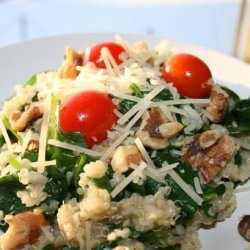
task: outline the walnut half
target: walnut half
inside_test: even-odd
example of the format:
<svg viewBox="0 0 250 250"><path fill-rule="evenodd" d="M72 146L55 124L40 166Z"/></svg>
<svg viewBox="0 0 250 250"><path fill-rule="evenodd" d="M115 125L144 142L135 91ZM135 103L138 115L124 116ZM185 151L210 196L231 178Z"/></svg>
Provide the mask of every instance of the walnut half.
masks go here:
<svg viewBox="0 0 250 250"><path fill-rule="evenodd" d="M239 222L238 226L238 230L241 236L247 240L248 241L250 241L250 215L244 215L240 222Z"/></svg>
<svg viewBox="0 0 250 250"><path fill-rule="evenodd" d="M23 131L33 122L37 120L43 116L43 105L38 103L33 103L25 110L23 112L19 111L15 111L11 114L10 121L12 129L19 131Z"/></svg>
<svg viewBox="0 0 250 250"><path fill-rule="evenodd" d="M199 171L203 178L204 182L209 182L213 180L222 170L225 166L228 161L233 157L235 150L235 144L233 140L230 136L226 135L221 135L218 131L214 130L210 130L202 133L194 137L193 137L191 141L186 141L183 148L183 159L190 164Z"/></svg>
<svg viewBox="0 0 250 250"><path fill-rule="evenodd" d="M59 70L59 77L62 78L71 79L75 79L79 73L79 71L75 68L78 66L82 65L83 63L83 55L77 52L71 48L70 47L66 47L66 52L65 59L62 65Z"/></svg>
<svg viewBox="0 0 250 250"><path fill-rule="evenodd" d="M177 122L170 122L163 113L160 108L152 108L151 110L147 110L143 115L142 118L142 122L138 131L136 135L141 141L143 145L149 147L153 149L163 149L167 147L170 139L174 137L176 135L182 130L183 126L181 123Z"/></svg>
<svg viewBox="0 0 250 250"><path fill-rule="evenodd" d="M217 123L219 123L223 121L227 108L228 110L229 103L227 97L227 93L221 89L213 89L211 93L210 102L206 109L206 111L210 114L212 118L212 122Z"/></svg>
<svg viewBox="0 0 250 250"><path fill-rule="evenodd" d="M24 246L29 244L33 244L37 241L40 236L41 232L41 227L50 225L42 214L36 214L32 212L28 211L28 212L21 213L14 216L8 216L5 220L9 225L9 227L5 234L0 237L0 249L3 250L14 250L23 249Z"/></svg>

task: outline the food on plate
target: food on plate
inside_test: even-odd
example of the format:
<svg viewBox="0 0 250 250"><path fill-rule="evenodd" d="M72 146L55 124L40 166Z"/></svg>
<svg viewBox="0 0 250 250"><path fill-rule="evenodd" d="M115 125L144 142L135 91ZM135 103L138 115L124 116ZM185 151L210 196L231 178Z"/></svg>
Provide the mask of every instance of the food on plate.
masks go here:
<svg viewBox="0 0 250 250"><path fill-rule="evenodd" d="M248 241L250 241L250 215L244 215L241 220L239 224L238 225L238 230L241 236L247 240Z"/></svg>
<svg viewBox="0 0 250 250"><path fill-rule="evenodd" d="M202 249L197 235L200 227L213 225L230 217L236 206L234 189L248 180L250 176L249 136L250 128L250 99L242 100L232 91L214 82L209 67L197 56L186 54L173 54L165 40L152 49L142 42L138 42L132 46L117 35L116 42L105 42L91 46L78 52L67 46L64 60L59 70L39 73L22 85L16 87L14 96L4 102L1 112L0 127L0 228L4 233L0 236L0 250L20 249L65 250L89 250L116 249L193 250ZM245 216L239 226L239 232L248 240L249 218Z"/></svg>

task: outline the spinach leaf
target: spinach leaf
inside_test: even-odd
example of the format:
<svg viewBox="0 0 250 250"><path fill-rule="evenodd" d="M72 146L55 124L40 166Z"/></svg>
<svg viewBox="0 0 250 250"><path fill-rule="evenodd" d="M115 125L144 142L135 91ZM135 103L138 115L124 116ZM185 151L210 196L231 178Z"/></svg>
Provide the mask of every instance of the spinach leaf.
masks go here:
<svg viewBox="0 0 250 250"><path fill-rule="evenodd" d="M60 171L62 170L54 166L49 166L46 168L48 180L43 191L47 193L47 197L45 201L42 202L42 204L46 204L49 208L51 206L49 205L55 201L58 201L60 205L65 198L67 194L68 190L68 185L65 174ZM56 207L55 209L52 209L48 210L44 213L47 219L51 221L53 224L53 220L55 215L57 211Z"/></svg>
<svg viewBox="0 0 250 250"><path fill-rule="evenodd" d="M217 198L225 193L226 189L225 185L223 184L217 184L219 185L213 184L208 184L203 186L203 193L202 197L204 201L212 201L212 200Z"/></svg>
<svg viewBox="0 0 250 250"><path fill-rule="evenodd" d="M29 210L21 201L17 196L17 191L24 189L24 185L20 183L18 177L13 175L9 175L0 178L0 210L1 210L6 214L13 214L13 215Z"/></svg>
<svg viewBox="0 0 250 250"><path fill-rule="evenodd" d="M181 244L178 244L174 245L165 247L161 247L154 250L181 250Z"/></svg>
<svg viewBox="0 0 250 250"><path fill-rule="evenodd" d="M203 202L202 206L202 210L205 215L213 219L216 219L218 214L215 210L214 205L212 203L208 202Z"/></svg>
<svg viewBox="0 0 250 250"><path fill-rule="evenodd" d="M122 100L119 105L119 111L123 114L127 113L136 103L136 102L128 100Z"/></svg>
<svg viewBox="0 0 250 250"><path fill-rule="evenodd" d="M163 89L161 92L152 99L154 102L158 102L162 101L173 100L173 97L171 93L168 89Z"/></svg>
<svg viewBox="0 0 250 250"><path fill-rule="evenodd" d="M38 160L38 153L36 152L30 151L26 151L23 156L23 158L27 159L32 162L37 162Z"/></svg>
<svg viewBox="0 0 250 250"><path fill-rule="evenodd" d="M0 148L5 144L5 140L3 136L1 134L0 136Z"/></svg>
<svg viewBox="0 0 250 250"><path fill-rule="evenodd" d="M94 250L101 250L108 249L112 249L116 247L118 243L117 239L116 241L106 241L102 242L95 247Z"/></svg>
<svg viewBox="0 0 250 250"><path fill-rule="evenodd" d="M194 171L190 165L184 162L180 159L176 157L171 154L171 147L168 147L168 148L162 151L158 151L154 160L156 165L156 166L161 167L164 161L168 162L170 164L178 162L179 164L177 168L175 170L180 177L188 184L194 187L194 178L198 176L197 172ZM169 198L175 201L179 204L182 209L182 211L184 218L189 219L193 217L199 206L198 205L189 195L185 193L177 183L168 175L167 174L166 179L166 180L170 187L171 187L171 191L169 195Z"/></svg>
<svg viewBox="0 0 250 250"><path fill-rule="evenodd" d="M250 99L246 99L236 102L235 104L231 111L227 112L227 113L224 120L223 125L226 126L229 131L230 134L238 134L243 133L250 132Z"/></svg>
<svg viewBox="0 0 250 250"><path fill-rule="evenodd" d="M237 152L234 157L234 161L236 165L241 166L243 162L241 154L241 150L237 151Z"/></svg>
<svg viewBox="0 0 250 250"><path fill-rule="evenodd" d="M60 170L54 166L48 166L46 169L46 170L48 174L47 176L49 180L48 181L45 186L44 191L45 192L46 192L48 197L47 199L59 201L63 201L66 196L68 188L66 177Z"/></svg>
<svg viewBox="0 0 250 250"><path fill-rule="evenodd" d="M145 242L153 243L159 241L159 240L163 240L167 239L168 235L168 231L166 229L163 229L154 231L153 230L146 232L141 233L137 239L140 241Z"/></svg>
<svg viewBox="0 0 250 250"><path fill-rule="evenodd" d="M91 181L98 187L102 189L106 189L109 193L112 191L112 187L109 181L109 177L108 179L107 175L102 176L104 177L98 178L91 178Z"/></svg>
<svg viewBox="0 0 250 250"><path fill-rule="evenodd" d="M225 87L222 87L222 88L228 95L229 107L229 111L231 111L231 110L235 105L236 103L240 101L240 99L238 95L233 91Z"/></svg>

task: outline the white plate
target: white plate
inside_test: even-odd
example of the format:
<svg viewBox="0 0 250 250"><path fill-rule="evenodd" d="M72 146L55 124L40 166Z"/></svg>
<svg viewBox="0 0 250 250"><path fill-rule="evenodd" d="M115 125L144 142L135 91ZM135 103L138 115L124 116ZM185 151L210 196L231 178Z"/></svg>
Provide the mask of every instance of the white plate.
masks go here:
<svg viewBox="0 0 250 250"><path fill-rule="evenodd" d="M22 43L11 45L6 47L0 48L0 81L1 85L0 102L13 94L13 89L16 84L22 84L31 76L38 72L59 68L58 67L63 59L65 46L70 45L77 49L82 49L94 43L105 41L110 41L114 40L114 34L108 33L102 33L98 34L76 34L59 36L27 41ZM174 47L179 52L187 52L192 53L202 58L209 66L215 79L219 82L225 84L237 92L241 97L246 98L250 96L250 66L240 61L220 53L205 48L169 39L170 47ZM200 237L202 244L202 249L207 250L212 250L216 249L225 250L244 250L249 244L240 237L237 231L237 225L240 217L244 214L250 214L250 197L249 193L242 193L237 196L237 209L231 218L219 224L214 228L209 230L200 230ZM165 38L145 35L124 34L123 37L131 43L140 40L147 42L150 46L154 46Z"/></svg>

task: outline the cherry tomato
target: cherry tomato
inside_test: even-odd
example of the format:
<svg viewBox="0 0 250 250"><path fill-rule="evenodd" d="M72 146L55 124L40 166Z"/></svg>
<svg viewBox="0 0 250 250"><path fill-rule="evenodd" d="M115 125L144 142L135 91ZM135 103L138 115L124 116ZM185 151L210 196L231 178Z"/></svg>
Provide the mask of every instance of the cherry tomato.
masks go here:
<svg viewBox="0 0 250 250"><path fill-rule="evenodd" d="M123 63L122 62L121 58L120 60L120 55L125 52L124 48L118 44L111 42L105 42L103 43L102 43L92 46L90 49L89 61L94 62L97 67L105 69L106 67L106 66L101 56L101 49L105 47L109 49L110 52L117 64Z"/></svg>
<svg viewBox="0 0 250 250"><path fill-rule="evenodd" d="M112 129L112 126L116 123L118 118L114 113L115 106L112 101L107 94L101 92L95 91L84 91L76 94L68 98L62 105L60 112L60 123L61 129L65 132L73 132L80 131L85 138L89 147L90 147L101 142L107 138L107 131Z"/></svg>
<svg viewBox="0 0 250 250"><path fill-rule="evenodd" d="M186 54L177 54L172 56L168 58L163 67L162 74L162 78L168 83L173 83L174 87L176 87L181 96L185 96L191 98L203 98L209 96L212 87L210 81L209 81L212 77L210 69L208 67L202 60L195 56L190 54Z"/></svg>

